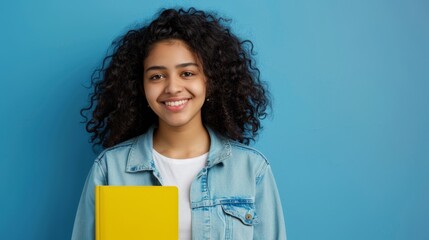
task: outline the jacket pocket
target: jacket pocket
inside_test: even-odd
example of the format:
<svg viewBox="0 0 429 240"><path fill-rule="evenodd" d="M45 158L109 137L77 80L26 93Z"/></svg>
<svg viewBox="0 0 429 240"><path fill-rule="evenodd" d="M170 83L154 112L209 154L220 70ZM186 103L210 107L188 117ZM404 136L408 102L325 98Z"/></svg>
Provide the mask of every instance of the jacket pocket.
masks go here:
<svg viewBox="0 0 429 240"><path fill-rule="evenodd" d="M221 206L223 210L226 214L239 220L244 224L250 226L258 223L259 221L254 208L254 204L252 203L241 203L235 204L237 203L233 204L222 204Z"/></svg>
<svg viewBox="0 0 429 240"><path fill-rule="evenodd" d="M225 226L224 238L220 239L253 239L253 226L259 223L258 217L256 213L254 203L252 199L234 198L232 199L227 199L221 200L221 208L224 216Z"/></svg>

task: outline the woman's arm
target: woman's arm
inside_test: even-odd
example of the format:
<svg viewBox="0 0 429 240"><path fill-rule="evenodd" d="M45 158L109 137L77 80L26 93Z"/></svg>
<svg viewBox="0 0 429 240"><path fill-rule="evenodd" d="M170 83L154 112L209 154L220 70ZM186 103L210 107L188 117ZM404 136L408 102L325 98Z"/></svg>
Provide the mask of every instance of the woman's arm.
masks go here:
<svg viewBox="0 0 429 240"><path fill-rule="evenodd" d="M281 203L273 174L269 164L264 164L264 165L257 179L255 206L256 213L259 219L259 223L254 226L254 239L275 240L286 240L286 232L285 225Z"/></svg>
<svg viewBox="0 0 429 240"><path fill-rule="evenodd" d="M95 186L100 185L106 185L105 175L98 160L96 160L90 171L90 172L86 180L80 200L75 220L71 240L91 240L95 239L95 220L94 216L95 212L94 208L95 190Z"/></svg>

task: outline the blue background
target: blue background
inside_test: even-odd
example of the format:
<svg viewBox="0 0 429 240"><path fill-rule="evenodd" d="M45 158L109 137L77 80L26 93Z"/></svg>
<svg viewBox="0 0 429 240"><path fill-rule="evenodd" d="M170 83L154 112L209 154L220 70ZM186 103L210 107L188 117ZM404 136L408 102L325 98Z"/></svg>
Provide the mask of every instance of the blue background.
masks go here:
<svg viewBox="0 0 429 240"><path fill-rule="evenodd" d="M216 11L233 19L232 27L241 37L253 40L263 78L269 82L274 99L274 116L265 121L265 129L256 146L271 160L283 203L289 240L391 239L418 240L429 239L429 43L429 2L422 0L370 0L342 1L336 0L238 1L115 1L111 0L73 1L44 0L34 1L15 0L0 2L0 108L1 112L0 123L0 239L69 239L80 194L87 173L95 156L88 141L78 110L87 104L89 90L85 88L92 72L100 63L113 39L135 25L152 17L160 8L181 5Z"/></svg>

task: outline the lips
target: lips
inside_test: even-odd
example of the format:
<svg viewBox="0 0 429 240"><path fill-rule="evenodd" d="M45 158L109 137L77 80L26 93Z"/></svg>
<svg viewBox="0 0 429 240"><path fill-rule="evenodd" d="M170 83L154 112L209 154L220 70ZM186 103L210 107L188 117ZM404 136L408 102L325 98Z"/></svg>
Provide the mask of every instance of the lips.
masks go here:
<svg viewBox="0 0 429 240"><path fill-rule="evenodd" d="M175 107L180 106L185 104L190 100L188 99L181 99L183 100L170 101L166 101L163 103L167 106L171 107Z"/></svg>
<svg viewBox="0 0 429 240"><path fill-rule="evenodd" d="M190 100L192 99L190 98L171 98L161 102L165 105L165 107L166 109L173 112L178 112L182 111Z"/></svg>

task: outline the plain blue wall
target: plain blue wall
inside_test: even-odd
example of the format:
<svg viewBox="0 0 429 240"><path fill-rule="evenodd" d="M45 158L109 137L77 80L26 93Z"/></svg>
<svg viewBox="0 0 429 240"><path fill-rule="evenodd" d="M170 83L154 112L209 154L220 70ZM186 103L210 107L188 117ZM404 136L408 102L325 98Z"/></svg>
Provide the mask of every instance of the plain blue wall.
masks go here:
<svg viewBox="0 0 429 240"><path fill-rule="evenodd" d="M233 28L241 37L253 39L263 78L269 82L274 98L274 117L265 121L265 129L256 146L271 160L285 210L289 240L395 239L412 240L429 240L429 25L429 2L422 0L399 1L395 0L327 1L306 0L268 1L142 1L59 1L55 0L23 1L0 2L0 101L0 157L0 239L69 239L78 201L86 175L95 156L88 141L88 135L80 121L79 109L85 106L89 90L82 87L88 84L91 72L98 66L112 40L132 26L151 17L159 8L180 5L218 11L233 20Z"/></svg>

